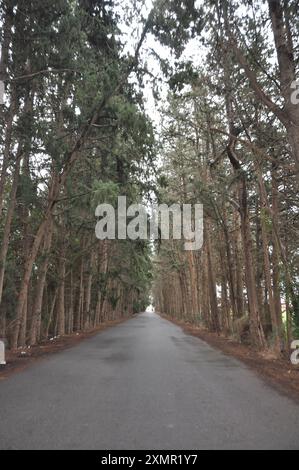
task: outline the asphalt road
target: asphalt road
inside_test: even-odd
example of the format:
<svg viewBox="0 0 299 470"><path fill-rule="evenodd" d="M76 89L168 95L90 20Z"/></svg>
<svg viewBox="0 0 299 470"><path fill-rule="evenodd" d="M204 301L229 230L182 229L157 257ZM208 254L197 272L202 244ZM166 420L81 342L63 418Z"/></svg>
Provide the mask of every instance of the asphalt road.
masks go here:
<svg viewBox="0 0 299 470"><path fill-rule="evenodd" d="M193 449L262 449L299 448L299 406L264 383L242 364L212 348L197 338L187 335L178 327L152 313L144 313L118 326L108 329L70 349L51 356L0 382L0 449L170 449L174 450Z"/></svg>

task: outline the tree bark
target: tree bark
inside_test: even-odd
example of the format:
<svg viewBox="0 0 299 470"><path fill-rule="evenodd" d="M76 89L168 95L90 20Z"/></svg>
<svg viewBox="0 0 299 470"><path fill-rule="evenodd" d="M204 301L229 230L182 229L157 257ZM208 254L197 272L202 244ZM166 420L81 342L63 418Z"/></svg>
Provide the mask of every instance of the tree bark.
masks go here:
<svg viewBox="0 0 299 470"><path fill-rule="evenodd" d="M43 300L45 286L49 261L49 253L51 246L52 242L53 226L53 222L51 222L49 229L45 238L44 246L43 251L43 260L39 268L34 305L32 315L29 339L30 337L30 345L36 344L37 340L37 327L40 322Z"/></svg>

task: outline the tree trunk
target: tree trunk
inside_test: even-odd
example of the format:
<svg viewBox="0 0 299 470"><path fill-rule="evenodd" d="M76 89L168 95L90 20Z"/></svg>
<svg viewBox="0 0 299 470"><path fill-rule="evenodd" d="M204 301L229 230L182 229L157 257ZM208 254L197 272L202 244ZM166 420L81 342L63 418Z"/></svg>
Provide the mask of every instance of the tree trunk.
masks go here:
<svg viewBox="0 0 299 470"><path fill-rule="evenodd" d="M205 238L205 242L207 254L208 274L208 284L209 298L211 321L211 331L216 332L220 332L219 315L217 297L215 276L213 267L212 258L210 236L210 222L208 217L206 217Z"/></svg>
<svg viewBox="0 0 299 470"><path fill-rule="evenodd" d="M66 265L66 250L65 233L62 228L62 236L60 254L59 260L58 277L59 286L58 287L57 310L57 334L62 337L65 333L65 287Z"/></svg>
<svg viewBox="0 0 299 470"><path fill-rule="evenodd" d="M253 251L251 234L250 229L250 222L248 209L247 196L246 179L245 175L241 175L240 192L240 205L241 221L243 244L245 264L245 273L249 306L250 320L250 326L252 338L255 344L262 349L266 347L266 342L258 308L258 303L255 280L254 269L254 265L252 251Z"/></svg>
<svg viewBox="0 0 299 470"><path fill-rule="evenodd" d="M45 238L43 253L43 260L39 268L35 299L33 309L30 331L30 345L36 344L37 340L37 327L40 322L42 307L44 291L46 282L47 273L49 261L49 253L51 246L52 242L53 226L53 222L51 222L49 229Z"/></svg>
<svg viewBox="0 0 299 470"><path fill-rule="evenodd" d="M0 253L0 305L2 301L3 289L7 255L11 230L11 226L14 214L16 202L16 197L19 178L20 168L20 164L22 156L22 151L20 147L19 148L17 154L13 180L11 189L10 196L9 204L6 217L2 242Z"/></svg>
<svg viewBox="0 0 299 470"><path fill-rule="evenodd" d="M261 173L259 168L257 168L258 176L258 183L261 200L261 223L262 239L263 253L264 267L265 279L268 295L273 337L274 341L274 347L277 354L281 354L281 343L280 332L277 319L275 306L272 286L271 277L271 270L269 254L269 243L267 231L265 218L268 214L267 209L267 196L262 177Z"/></svg>
<svg viewBox="0 0 299 470"><path fill-rule="evenodd" d="M273 252L272 256L273 274L273 291L275 307L276 315L278 322L278 327L280 332L280 336L283 338L282 310L281 305L280 273L280 263L279 248L276 236L272 228L272 236ZM279 209L278 190L277 169L277 165L274 163L272 170L272 215L273 223L277 228L278 226Z"/></svg>

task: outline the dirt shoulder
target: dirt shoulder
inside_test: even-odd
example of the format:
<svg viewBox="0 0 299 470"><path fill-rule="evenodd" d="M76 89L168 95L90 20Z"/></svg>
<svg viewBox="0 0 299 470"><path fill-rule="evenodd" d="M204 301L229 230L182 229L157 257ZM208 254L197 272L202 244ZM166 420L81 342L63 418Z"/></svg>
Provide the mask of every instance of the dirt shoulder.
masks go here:
<svg viewBox="0 0 299 470"><path fill-rule="evenodd" d="M288 358L275 359L270 352L266 352L262 353L251 348L236 341L205 330L183 322L173 320L166 316L161 315L166 319L182 327L186 333L197 337L226 354L232 356L241 361L262 378L269 384L280 392L299 402L299 366L293 366Z"/></svg>
<svg viewBox="0 0 299 470"><path fill-rule="evenodd" d="M71 333L73 334L53 338L49 340L46 340L35 346L24 348L20 348L16 351L6 351L6 366L0 366L0 381L8 377L12 374L20 371L26 368L35 362L50 355L75 346L84 340L92 337L102 331L128 320L128 318L104 323L95 329L83 332Z"/></svg>

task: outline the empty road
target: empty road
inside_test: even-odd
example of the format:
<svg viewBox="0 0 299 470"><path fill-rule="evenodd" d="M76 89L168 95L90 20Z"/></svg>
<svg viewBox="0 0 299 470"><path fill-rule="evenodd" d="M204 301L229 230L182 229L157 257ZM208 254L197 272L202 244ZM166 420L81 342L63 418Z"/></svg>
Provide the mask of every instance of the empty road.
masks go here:
<svg viewBox="0 0 299 470"><path fill-rule="evenodd" d="M192 449L262 449L299 448L299 406L265 384L241 363L212 348L197 338L185 334L180 328L152 313L144 313L115 327L108 329L70 349L51 356L0 382L0 449L171 449L175 450Z"/></svg>

